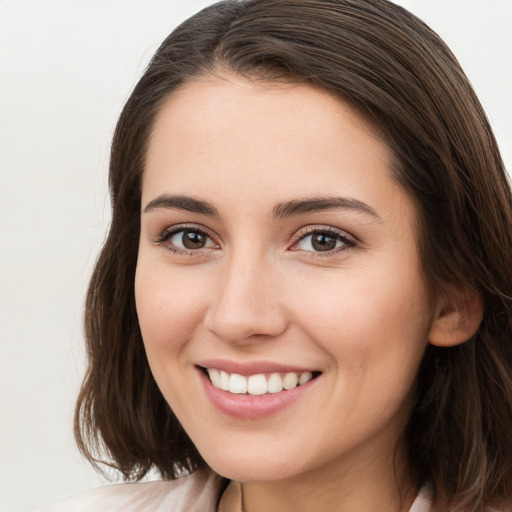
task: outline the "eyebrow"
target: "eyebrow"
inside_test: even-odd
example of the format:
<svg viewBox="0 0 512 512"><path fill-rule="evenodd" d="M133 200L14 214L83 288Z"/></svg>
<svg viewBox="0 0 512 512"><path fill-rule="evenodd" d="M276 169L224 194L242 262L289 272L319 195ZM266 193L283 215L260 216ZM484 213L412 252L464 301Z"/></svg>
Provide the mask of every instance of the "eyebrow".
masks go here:
<svg viewBox="0 0 512 512"><path fill-rule="evenodd" d="M171 209L178 209L198 213L217 218L220 216L216 208L210 203L186 196L176 195L162 194L149 202L144 209L144 213L146 213L160 208Z"/></svg>
<svg viewBox="0 0 512 512"><path fill-rule="evenodd" d="M325 210L334 209L345 209L360 212L381 220L381 218L373 208L365 203L356 199L347 197L320 197L316 198L312 198L288 201L277 204L273 209L273 217L276 219L282 219ZM162 194L149 202L144 209L145 213L161 208L168 209L179 209L201 214L216 218L220 218L219 212L211 203L193 198L188 196L176 195Z"/></svg>
<svg viewBox="0 0 512 512"><path fill-rule="evenodd" d="M321 197L299 200L293 200L281 203L275 206L273 210L273 214L275 219L283 218L332 209L343 209L356 211L366 214L375 218L381 220L380 216L377 213L372 207L365 203L356 199L348 197Z"/></svg>

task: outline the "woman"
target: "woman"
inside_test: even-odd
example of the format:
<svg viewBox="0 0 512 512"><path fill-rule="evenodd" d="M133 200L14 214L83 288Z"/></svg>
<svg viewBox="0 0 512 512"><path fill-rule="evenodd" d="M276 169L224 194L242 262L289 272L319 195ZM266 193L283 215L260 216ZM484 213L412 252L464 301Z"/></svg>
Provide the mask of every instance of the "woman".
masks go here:
<svg viewBox="0 0 512 512"><path fill-rule="evenodd" d="M86 309L86 330L90 364L77 405L76 434L81 451L95 464L102 456L128 480L139 480L153 467L165 478L163 482L123 485L97 490L64 503L58 510L345 511L510 510L512 497L512 317L512 199L503 164L485 115L458 63L438 36L408 12L384 0L251 0L220 2L186 21L164 41L123 109L113 141L110 172L113 214L110 231L90 284Z"/></svg>

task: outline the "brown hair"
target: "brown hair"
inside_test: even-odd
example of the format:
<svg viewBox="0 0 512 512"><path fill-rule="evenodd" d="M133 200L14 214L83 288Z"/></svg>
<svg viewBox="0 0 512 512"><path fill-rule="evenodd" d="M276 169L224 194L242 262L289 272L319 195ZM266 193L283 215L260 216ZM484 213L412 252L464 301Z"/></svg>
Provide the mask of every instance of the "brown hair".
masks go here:
<svg viewBox="0 0 512 512"><path fill-rule="evenodd" d="M206 73L227 70L252 79L273 80L283 78L314 84L351 103L371 119L396 156L395 177L415 201L420 221L418 241L425 270L434 292L443 293L451 287L476 290L485 302L484 318L476 335L466 343L450 348L428 347L417 378L417 398L406 435L412 463L423 479L431 479L437 492L448 497L456 510L479 511L499 499L512 499L512 198L503 163L485 114L458 62L440 38L428 27L404 9L384 0L227 0L205 9L179 26L161 45L124 107L113 138L110 168L110 186L113 214L109 234L96 265L87 296L85 323L89 365L76 407L75 432L80 449L93 463L105 452L110 464L128 478L141 479L153 466L167 479L206 465L157 388L146 359L135 308L134 281L139 235L141 183L148 138L155 116L165 99L184 83Z"/></svg>

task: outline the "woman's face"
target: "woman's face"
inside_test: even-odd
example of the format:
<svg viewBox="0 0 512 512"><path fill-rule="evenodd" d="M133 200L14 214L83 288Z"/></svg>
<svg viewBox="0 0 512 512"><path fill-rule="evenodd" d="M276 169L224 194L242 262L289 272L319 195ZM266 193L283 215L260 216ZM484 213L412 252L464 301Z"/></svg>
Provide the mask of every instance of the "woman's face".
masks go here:
<svg viewBox="0 0 512 512"><path fill-rule="evenodd" d="M207 463L223 476L243 481L268 481L327 471L354 471L380 477L383 468L389 468L411 408L411 390L431 329L433 313L419 258L414 230L415 211L406 193L391 179L391 152L353 107L309 85L255 83L226 74L223 78L209 77L187 84L166 101L156 120L149 144L142 191L141 235L136 276L136 301L141 330L152 372L165 398Z"/></svg>

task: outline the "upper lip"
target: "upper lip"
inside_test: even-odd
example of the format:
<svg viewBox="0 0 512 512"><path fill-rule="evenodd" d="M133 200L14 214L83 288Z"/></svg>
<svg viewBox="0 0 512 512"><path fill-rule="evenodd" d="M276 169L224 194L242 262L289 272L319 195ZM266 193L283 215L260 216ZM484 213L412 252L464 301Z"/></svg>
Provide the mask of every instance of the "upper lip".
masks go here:
<svg viewBox="0 0 512 512"><path fill-rule="evenodd" d="M217 369L232 374L237 374L245 376L268 373L282 373L293 372L300 373L317 371L309 367L296 366L282 363L268 361L238 362L222 359L210 359L201 361L196 365L204 368Z"/></svg>

